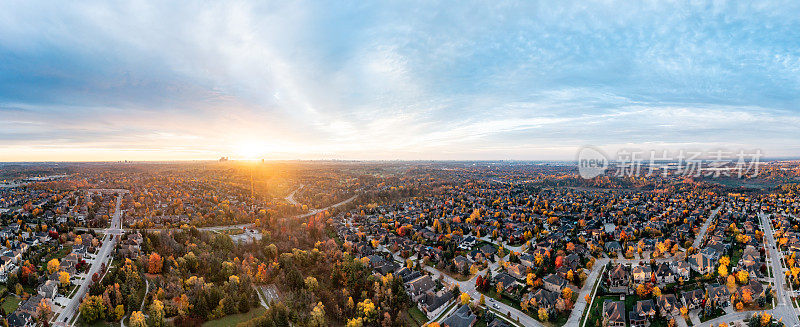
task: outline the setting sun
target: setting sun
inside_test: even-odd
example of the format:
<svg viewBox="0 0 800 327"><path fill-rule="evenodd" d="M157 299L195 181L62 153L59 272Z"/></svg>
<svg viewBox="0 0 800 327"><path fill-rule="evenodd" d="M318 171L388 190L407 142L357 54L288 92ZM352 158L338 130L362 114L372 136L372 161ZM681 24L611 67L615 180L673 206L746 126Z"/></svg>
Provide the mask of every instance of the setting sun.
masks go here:
<svg viewBox="0 0 800 327"><path fill-rule="evenodd" d="M236 145L234 150L234 154L237 159L258 159L262 158L269 152L270 152L267 145L261 142L250 140L252 141L244 141Z"/></svg>

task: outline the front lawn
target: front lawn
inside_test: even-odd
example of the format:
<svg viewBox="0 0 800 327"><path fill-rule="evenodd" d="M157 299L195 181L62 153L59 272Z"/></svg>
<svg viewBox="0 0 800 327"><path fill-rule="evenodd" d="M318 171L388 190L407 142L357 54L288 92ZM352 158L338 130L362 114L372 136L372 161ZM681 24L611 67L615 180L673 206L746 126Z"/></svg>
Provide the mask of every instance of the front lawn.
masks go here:
<svg viewBox="0 0 800 327"><path fill-rule="evenodd" d="M606 300L619 301L619 295L605 295L603 296L599 296L595 297L594 302L589 310L588 317L585 323L586 326L594 326L594 322L601 320L602 314L601 314L603 302Z"/></svg>
<svg viewBox="0 0 800 327"><path fill-rule="evenodd" d="M205 327L214 327L235 326L240 323L250 320L259 316L263 314L267 310L263 307L259 306L258 308L251 309L250 312L231 315L226 316L219 319L205 322L202 326Z"/></svg>
<svg viewBox="0 0 800 327"><path fill-rule="evenodd" d="M16 310L22 300L13 295L7 295L2 304L2 307L7 314L10 314Z"/></svg>
<svg viewBox="0 0 800 327"><path fill-rule="evenodd" d="M409 310L409 314L412 319L416 322L418 326L421 326L427 322L428 320L427 316L417 307L415 306Z"/></svg>
<svg viewBox="0 0 800 327"><path fill-rule="evenodd" d="M725 311L723 309L719 308L717 308L713 313L708 315L702 316L700 318L701 322L703 322L719 317L723 316L725 313Z"/></svg>

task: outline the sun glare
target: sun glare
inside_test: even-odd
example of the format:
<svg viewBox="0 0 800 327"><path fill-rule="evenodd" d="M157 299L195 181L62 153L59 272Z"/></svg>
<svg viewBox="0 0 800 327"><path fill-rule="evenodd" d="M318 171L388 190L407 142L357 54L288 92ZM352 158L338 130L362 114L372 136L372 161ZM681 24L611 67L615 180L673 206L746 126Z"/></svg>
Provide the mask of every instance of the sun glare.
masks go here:
<svg viewBox="0 0 800 327"><path fill-rule="evenodd" d="M235 149L235 154L238 159L259 159L264 157L269 151L269 147L265 144L260 142L254 141L245 141L238 144Z"/></svg>

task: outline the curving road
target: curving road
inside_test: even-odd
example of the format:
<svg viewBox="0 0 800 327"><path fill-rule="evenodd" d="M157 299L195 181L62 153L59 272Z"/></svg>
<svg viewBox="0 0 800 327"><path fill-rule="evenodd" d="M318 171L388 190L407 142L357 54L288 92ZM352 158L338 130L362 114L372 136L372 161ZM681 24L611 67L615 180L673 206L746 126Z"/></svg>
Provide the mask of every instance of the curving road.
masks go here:
<svg viewBox="0 0 800 327"><path fill-rule="evenodd" d="M287 196L285 198L286 201L296 206L297 206L301 205L294 199L295 194L305 186L303 184L299 184L301 185Z"/></svg>

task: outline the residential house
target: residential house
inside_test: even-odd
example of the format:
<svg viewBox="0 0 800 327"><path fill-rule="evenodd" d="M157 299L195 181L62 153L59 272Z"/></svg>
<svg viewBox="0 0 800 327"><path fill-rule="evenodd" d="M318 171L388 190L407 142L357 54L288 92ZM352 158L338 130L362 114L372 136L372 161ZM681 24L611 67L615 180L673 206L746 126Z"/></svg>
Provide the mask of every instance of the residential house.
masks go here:
<svg viewBox="0 0 800 327"><path fill-rule="evenodd" d="M637 302L634 308L637 314L643 317L649 318L655 316L656 312L656 308L652 300L642 300Z"/></svg>
<svg viewBox="0 0 800 327"><path fill-rule="evenodd" d="M555 274L550 274L543 279L544 288L552 292L556 292L560 294L562 290L566 287L568 283L567 280Z"/></svg>
<svg viewBox="0 0 800 327"><path fill-rule="evenodd" d="M444 327L472 327L477 321L477 316L473 314L469 306L470 305L462 305L452 314L441 321L440 325Z"/></svg>
<svg viewBox="0 0 800 327"><path fill-rule="evenodd" d="M510 290L517 281L515 278L508 274L503 272L502 272L498 274L493 278L494 285L502 285L503 289L507 291Z"/></svg>
<svg viewBox="0 0 800 327"><path fill-rule="evenodd" d="M730 293L726 286L717 284L713 284L707 286L706 290L708 295L708 301L713 305L720 307L724 307L729 305L730 301Z"/></svg>
<svg viewBox="0 0 800 327"><path fill-rule="evenodd" d="M534 292L528 293L528 300L533 307L539 308L543 308L551 313L558 307L563 305L563 299L559 293L549 291L545 289L539 289Z"/></svg>
<svg viewBox="0 0 800 327"><path fill-rule="evenodd" d="M424 275L406 283L406 288L413 301L419 301L425 294L427 292L431 290L435 287L435 283L429 275Z"/></svg>
<svg viewBox="0 0 800 327"><path fill-rule="evenodd" d="M680 315L680 307L683 307L674 294L666 294L659 296L656 300L656 304L662 316L676 315Z"/></svg>
<svg viewBox="0 0 800 327"><path fill-rule="evenodd" d="M603 303L602 312L602 322L604 327L625 327L626 323L625 310L625 305L623 301L617 301L607 300Z"/></svg>
<svg viewBox="0 0 800 327"><path fill-rule="evenodd" d="M676 280L676 276L668 263L665 262L657 265L655 273L657 284L665 284L674 283Z"/></svg>
<svg viewBox="0 0 800 327"><path fill-rule="evenodd" d="M652 269L647 265L643 266L637 266L633 267L632 272L632 277L636 283L643 283L650 282L652 277Z"/></svg>
<svg viewBox="0 0 800 327"><path fill-rule="evenodd" d="M509 275L510 275L518 279L521 279L526 278L527 272L527 268L521 264L514 263L510 263L507 267L506 269Z"/></svg>
<svg viewBox="0 0 800 327"><path fill-rule="evenodd" d="M699 289L695 289L691 291L683 292L681 295L684 306L689 310L693 310L701 307L704 299L704 294L703 290Z"/></svg>
<svg viewBox="0 0 800 327"><path fill-rule="evenodd" d="M670 262L670 267L677 277L681 277L685 280L688 280L690 278L691 268L690 264L688 262L682 261L672 261L674 262Z"/></svg>
<svg viewBox="0 0 800 327"><path fill-rule="evenodd" d="M424 296L418 304L419 309L423 312L429 315L428 319L433 319L430 316L449 302L455 298L452 291L447 289L443 289L438 292L430 291L426 292Z"/></svg>
<svg viewBox="0 0 800 327"><path fill-rule="evenodd" d="M700 253L695 254L690 256L688 261L692 269L700 274L707 274L712 272L715 267L715 264L710 257L704 254Z"/></svg>
<svg viewBox="0 0 800 327"><path fill-rule="evenodd" d="M631 277L630 270L628 266L623 264L614 265L608 273L608 277L606 281L609 287L609 292L614 293L627 293L629 290L630 279Z"/></svg>

